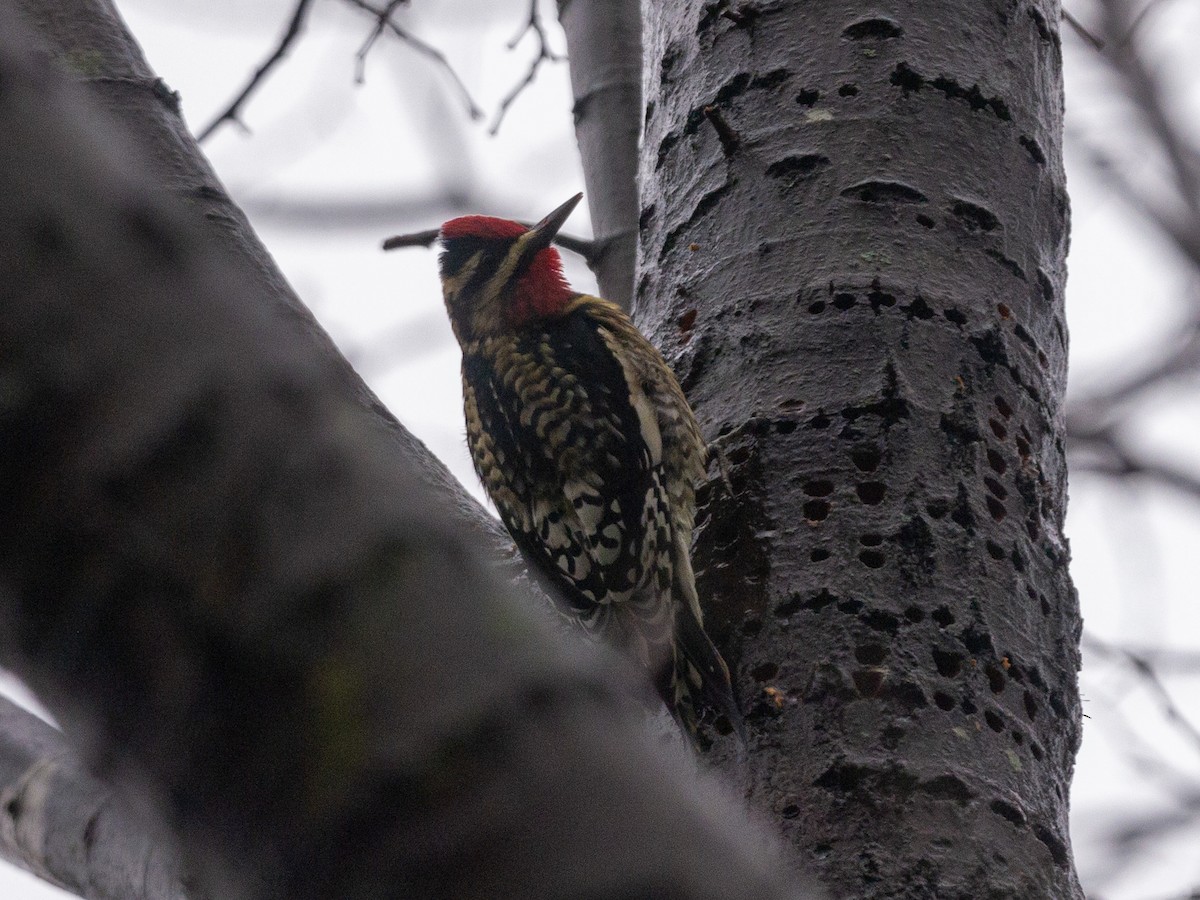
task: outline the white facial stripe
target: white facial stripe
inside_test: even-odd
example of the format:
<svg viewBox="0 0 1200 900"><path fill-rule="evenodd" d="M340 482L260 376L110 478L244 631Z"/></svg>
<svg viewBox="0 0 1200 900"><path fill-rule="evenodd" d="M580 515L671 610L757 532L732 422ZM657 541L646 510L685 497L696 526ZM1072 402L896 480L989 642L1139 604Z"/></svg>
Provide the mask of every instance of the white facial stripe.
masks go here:
<svg viewBox="0 0 1200 900"><path fill-rule="evenodd" d="M483 257L483 251L478 251L462 266L458 272L451 276L443 279L443 293L444 299L448 300L457 295L468 282L478 267Z"/></svg>
<svg viewBox="0 0 1200 900"><path fill-rule="evenodd" d="M533 231L528 231L516 240L498 267L496 271L486 283L481 293L485 300L490 302L498 299L501 293L512 277L523 255L525 248L533 236Z"/></svg>

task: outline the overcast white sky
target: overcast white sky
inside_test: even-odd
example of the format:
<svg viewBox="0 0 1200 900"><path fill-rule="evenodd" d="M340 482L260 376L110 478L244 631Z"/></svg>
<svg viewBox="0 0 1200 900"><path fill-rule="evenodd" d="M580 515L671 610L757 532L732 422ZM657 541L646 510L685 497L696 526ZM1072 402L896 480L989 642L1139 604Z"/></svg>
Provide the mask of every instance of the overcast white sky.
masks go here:
<svg viewBox="0 0 1200 900"><path fill-rule="evenodd" d="M308 30L292 54L243 114L253 134L226 127L207 144L210 157L235 199L243 205L295 288L392 410L478 495L463 439L457 351L442 309L433 253L416 249L383 255L378 242L389 233L430 227L459 212L447 198L476 196L481 212L536 219L583 186L569 115L571 100L565 65L543 66L536 83L513 105L497 137L487 136L488 119L472 123L446 73L402 44L384 39L367 60L365 84L354 84L355 53L369 29L366 19L334 0L315 3ZM1127 666L1087 654L1082 683L1087 718L1073 794L1072 830L1077 862L1089 894L1109 900L1168 900L1200 884L1200 831L1194 825L1153 840L1132 867L1116 873L1119 856L1102 838L1115 824L1139 815L1180 811L1185 790L1200 796L1200 747L1166 722L1161 705ZM1105 642L1200 651L1194 553L1200 542L1200 505L1164 491L1108 485L1081 475L1072 480L1068 528L1087 631ZM1097 179L1079 153L1068 150L1073 229L1067 302L1071 342L1071 392L1086 391L1160 354L1163 342L1190 314L1189 293L1196 290L1160 239ZM159 75L182 94L185 116L197 130L233 95L280 33L294 0L123 0L119 6ZM444 51L489 119L506 92L522 77L535 49L529 38L512 53L504 48L525 20L526 0L417 0L412 30ZM1116 147L1137 155L1136 127L1112 96L1111 85L1065 29L1069 129L1082 135L1128 135ZM1191 42L1200 31L1200 3L1173 0L1148 19L1156 63L1171 73L1181 119L1200 124L1200 79L1188 69ZM1166 396L1139 418L1139 439L1200 475L1198 397L1191 391ZM300 229L285 222L289 209L330 198L360 202L361 227ZM68 895L0 863L0 898L39 900ZM1181 709L1200 723L1200 668L1164 682ZM568 259L569 275L584 290L595 285L582 263ZM587 233L587 217L581 207L566 230ZM385 201L395 201L395 215L371 213ZM564 46L546 2L552 39Z"/></svg>

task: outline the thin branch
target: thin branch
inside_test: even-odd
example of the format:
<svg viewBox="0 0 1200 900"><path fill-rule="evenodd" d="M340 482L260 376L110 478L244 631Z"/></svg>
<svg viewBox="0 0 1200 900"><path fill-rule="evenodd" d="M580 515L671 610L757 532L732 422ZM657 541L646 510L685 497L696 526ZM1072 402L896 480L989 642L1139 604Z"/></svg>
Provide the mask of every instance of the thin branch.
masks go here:
<svg viewBox="0 0 1200 900"><path fill-rule="evenodd" d="M1068 441L1073 454L1071 471L1087 471L1118 478L1142 477L1152 480L1200 500L1200 478L1166 463L1141 456L1130 449L1119 437L1116 426L1098 426L1090 430L1080 426L1075 429L1068 428ZM1076 455L1089 450L1091 455L1084 456Z"/></svg>
<svg viewBox="0 0 1200 900"><path fill-rule="evenodd" d="M1095 50L1103 53L1110 42L1095 34L1084 25L1068 10L1064 7L1061 13L1061 18L1088 44ZM1129 22L1126 29L1114 43L1119 47L1127 46L1133 39L1136 33L1151 12L1162 4L1165 0L1150 0L1145 5Z"/></svg>
<svg viewBox="0 0 1200 900"><path fill-rule="evenodd" d="M249 131L240 118L241 108L270 72L286 55L302 30L307 15L312 4L312 0L298 0L285 32L272 53L256 71L238 96L207 126L201 131L197 138L197 142L203 142L221 125L226 122L233 122L245 131Z"/></svg>
<svg viewBox="0 0 1200 900"><path fill-rule="evenodd" d="M383 240L382 249L386 251L409 247L431 247L440 234L440 229L436 228L393 236ZM559 233L554 238L554 244L579 255L590 264L604 249L596 242ZM533 227L531 223L520 222L527 228Z"/></svg>
<svg viewBox="0 0 1200 900"><path fill-rule="evenodd" d="M404 4L408 0L390 0L384 8L377 8L365 0L345 0L352 6L370 14L376 21L372 31L356 55L356 81L360 83L364 78L365 57L385 29L418 52L432 60L449 75L461 97L472 120L479 120L484 115L458 74L441 51L417 37L401 26L391 16L397 7Z"/></svg>
<svg viewBox="0 0 1200 900"><path fill-rule="evenodd" d="M1064 7L1061 13L1062 20L1068 24L1084 41L1098 51L1102 51L1104 46L1104 42L1089 30Z"/></svg>
<svg viewBox="0 0 1200 900"><path fill-rule="evenodd" d="M385 9L381 11L370 33L355 55L356 60L355 69L355 83L362 84L365 80L365 68L366 58L376 42L382 34L393 11L409 0L389 0Z"/></svg>
<svg viewBox="0 0 1200 900"><path fill-rule="evenodd" d="M550 48L546 32L538 10L538 0L530 0L529 14L526 22L519 33L506 45L509 50L515 49L525 36L532 31L538 39L538 52L532 61L526 75L505 97L501 102L489 131L490 136L497 134L502 122L511 106L524 90L533 82L542 63L547 61L552 62L561 61L564 57L553 52Z"/></svg>
<svg viewBox="0 0 1200 900"><path fill-rule="evenodd" d="M1165 234L1194 268L1200 270L1200 214L1179 215L1171 213L1145 196L1144 192L1137 189L1116 164L1104 151L1090 144L1086 138L1078 138L1094 167L1105 175L1125 200ZM1184 201L1190 207L1192 203Z"/></svg>
<svg viewBox="0 0 1200 900"><path fill-rule="evenodd" d="M1068 433L1073 436L1077 433L1087 434L1113 424L1113 417L1129 402L1140 399L1148 392L1181 378L1200 374L1200 321L1193 321L1185 330L1181 341L1176 347L1166 349L1165 358L1129 376L1122 381L1106 389L1073 401L1069 406L1067 414Z"/></svg>
<svg viewBox="0 0 1200 900"><path fill-rule="evenodd" d="M1132 44L1133 32L1146 13L1144 9L1137 17L1130 17L1128 0L1104 0L1101 4L1103 29L1105 44L1104 55L1124 78L1139 109L1145 116L1170 163L1176 186L1193 222L1200 219L1200 177L1196 169L1194 156L1167 110L1162 88L1147 66L1145 58Z"/></svg>
<svg viewBox="0 0 1200 900"><path fill-rule="evenodd" d="M1163 717L1183 736L1191 743L1196 751L1200 754L1200 730L1181 710L1163 684L1152 664L1145 658L1128 649L1109 643L1085 631L1081 642L1085 650L1091 650L1110 657L1117 657L1124 660L1157 700Z"/></svg>

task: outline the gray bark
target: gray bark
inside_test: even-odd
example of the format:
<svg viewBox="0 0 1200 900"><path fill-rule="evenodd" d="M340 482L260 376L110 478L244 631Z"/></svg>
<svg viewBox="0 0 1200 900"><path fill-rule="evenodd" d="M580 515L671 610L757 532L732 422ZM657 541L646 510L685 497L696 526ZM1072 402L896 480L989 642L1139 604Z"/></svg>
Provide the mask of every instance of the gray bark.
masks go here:
<svg viewBox="0 0 1200 900"><path fill-rule="evenodd" d="M632 300L638 231L638 194L636 180L642 109L641 82L641 17L639 0L558 0L559 17L567 38L577 140L583 164L588 206L597 250L590 264L598 280L600 294L628 311Z"/></svg>
<svg viewBox="0 0 1200 900"><path fill-rule="evenodd" d="M709 626L736 672L751 732L745 788L843 897L1081 897L1067 835L1067 793L1081 725L1076 681L1080 621L1062 528L1066 492L1061 405L1066 369L1063 293L1068 211L1061 157L1062 96L1057 3L1002 0L731 4L677 0L648 4L639 286L640 323L673 360L707 433L721 447L734 492L716 482L702 493L695 561ZM716 758L732 756L732 741L717 739Z"/></svg>
<svg viewBox="0 0 1200 900"><path fill-rule="evenodd" d="M307 314L264 287L266 259L210 231L239 225L228 208L198 217L206 191L163 191L161 159L143 162L140 141L159 134L175 160L183 157L151 120L133 145L27 51L36 42L6 8L0 11L0 347L0 661L31 684L90 762L177 836L190 870L218 897L370 897L791 896L773 848L712 785L694 783L686 758L649 749L616 677L552 642L480 561L480 532L464 530L449 498L434 493L427 472L398 446L394 424L354 386L345 364L330 355ZM107 52L128 53L93 37L58 54L58 63L129 91L128 106L157 84L143 75L106 75Z"/></svg>
<svg viewBox="0 0 1200 900"><path fill-rule="evenodd" d="M124 802L108 785L92 776L58 730L0 697L0 856L49 882L89 900L173 900L187 896L197 900L206 895L193 886L187 889L171 841L155 834L126 809Z"/></svg>

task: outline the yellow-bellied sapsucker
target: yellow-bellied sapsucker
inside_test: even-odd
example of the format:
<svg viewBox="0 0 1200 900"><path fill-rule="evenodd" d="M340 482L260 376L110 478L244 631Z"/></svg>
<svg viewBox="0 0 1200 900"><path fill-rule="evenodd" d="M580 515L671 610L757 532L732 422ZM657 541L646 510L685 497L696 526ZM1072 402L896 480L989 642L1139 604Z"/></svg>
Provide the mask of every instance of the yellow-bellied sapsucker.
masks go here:
<svg viewBox="0 0 1200 900"><path fill-rule="evenodd" d="M623 652L646 670L673 715L694 737L702 706L725 715L740 732L741 720L726 664L704 631L690 558L696 484L705 477L706 448L692 411L665 360L616 304L573 291L563 277L561 258L550 242L582 197L580 193L531 229L514 221L482 216L459 217L442 225L440 267L445 303L463 355L462 374L468 442L477 473L512 537L530 565L565 603L565 611L592 633Z"/></svg>

